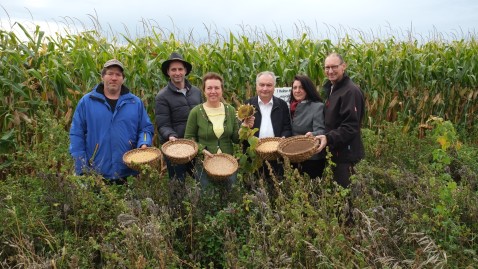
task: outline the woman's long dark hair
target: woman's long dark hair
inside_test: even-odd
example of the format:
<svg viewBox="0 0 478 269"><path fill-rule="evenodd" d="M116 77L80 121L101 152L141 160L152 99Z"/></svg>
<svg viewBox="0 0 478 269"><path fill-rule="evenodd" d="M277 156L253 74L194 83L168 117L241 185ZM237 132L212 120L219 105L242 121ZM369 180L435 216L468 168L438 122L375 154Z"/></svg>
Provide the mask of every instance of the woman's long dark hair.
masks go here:
<svg viewBox="0 0 478 269"><path fill-rule="evenodd" d="M323 102L321 97L319 95L315 85L309 77L304 75L296 75L294 78L293 82L296 81L300 81L301 84L303 88L306 93L306 99L313 102ZM289 99L289 103L291 103L294 101L296 101L293 95L293 89L291 89L290 97Z"/></svg>

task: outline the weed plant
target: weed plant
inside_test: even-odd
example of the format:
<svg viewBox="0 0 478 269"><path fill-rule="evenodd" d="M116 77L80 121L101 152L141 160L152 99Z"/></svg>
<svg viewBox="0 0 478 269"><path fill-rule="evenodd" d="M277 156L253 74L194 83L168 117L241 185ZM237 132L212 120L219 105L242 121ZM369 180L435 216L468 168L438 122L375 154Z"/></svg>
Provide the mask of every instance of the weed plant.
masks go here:
<svg viewBox="0 0 478 269"><path fill-rule="evenodd" d="M192 177L182 183L168 180L161 170L145 166L138 178L129 178L127 186L106 185L98 175L74 176L71 161L64 147L68 136L64 120L54 118L52 111L47 110L28 128L37 129L36 144L9 159L16 171L0 181L0 217L3 221L0 231L0 263L3 267L110 268L356 268L448 268L472 268L477 261L478 176L476 171L478 148L457 142L458 137L447 136L454 139L443 153L451 159L443 163L444 158L434 158L434 151L443 147L437 138L454 131L453 126L440 122L422 138L399 131L401 125L387 124L378 131L363 130L368 157L358 165L350 188L345 190L332 181L328 168L323 178L311 179L290 167L285 160L285 178L269 181L250 173L241 173L234 188L228 191L218 185L204 191ZM345 222L350 211L353 217L353 223Z"/></svg>

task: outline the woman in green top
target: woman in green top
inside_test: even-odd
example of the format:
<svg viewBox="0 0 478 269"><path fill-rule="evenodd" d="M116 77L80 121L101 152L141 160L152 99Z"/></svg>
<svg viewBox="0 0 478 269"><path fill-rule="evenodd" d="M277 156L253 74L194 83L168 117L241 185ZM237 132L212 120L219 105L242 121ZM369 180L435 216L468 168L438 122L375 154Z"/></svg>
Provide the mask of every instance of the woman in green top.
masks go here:
<svg viewBox="0 0 478 269"><path fill-rule="evenodd" d="M192 109L189 115L184 136L187 139L194 139L199 145L199 149L205 155L209 155L217 153L225 153L233 155L234 151L233 143L239 143L239 137L238 133L239 127L239 123L236 116L234 107L223 102L223 78L219 74L210 72L203 76L203 86L204 94L206 98L206 102L198 105ZM196 179L200 179L201 184L204 188L210 181L206 173L203 169L202 162L196 162ZM236 179L236 173L227 180L227 186L230 188Z"/></svg>

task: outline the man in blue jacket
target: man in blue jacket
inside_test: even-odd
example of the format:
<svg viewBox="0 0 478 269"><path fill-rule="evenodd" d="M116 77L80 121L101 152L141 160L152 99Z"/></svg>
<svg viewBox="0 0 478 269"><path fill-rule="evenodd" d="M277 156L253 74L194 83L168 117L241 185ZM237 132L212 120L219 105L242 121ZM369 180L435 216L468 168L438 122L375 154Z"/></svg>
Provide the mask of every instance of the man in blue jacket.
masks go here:
<svg viewBox="0 0 478 269"><path fill-rule="evenodd" d="M88 93L81 98L76 108L73 118L70 131L70 152L75 161L75 172L79 175L89 172L95 172L101 174L109 183L121 184L125 183L126 177L138 174L124 164L122 158L125 152L137 148L144 148L151 146L154 129L143 103L140 98L131 93L129 89L123 85L124 79L124 66L120 61L113 59L105 63L101 73L102 82L97 85Z"/></svg>

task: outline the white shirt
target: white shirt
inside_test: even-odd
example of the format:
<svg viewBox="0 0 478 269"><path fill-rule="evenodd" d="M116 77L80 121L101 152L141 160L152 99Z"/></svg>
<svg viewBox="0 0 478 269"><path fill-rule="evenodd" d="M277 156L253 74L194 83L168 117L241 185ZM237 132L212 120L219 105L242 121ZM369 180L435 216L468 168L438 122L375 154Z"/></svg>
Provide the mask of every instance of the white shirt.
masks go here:
<svg viewBox="0 0 478 269"><path fill-rule="evenodd" d="M270 100L267 104L263 103L261 99L258 96L258 103L260 111L262 116L261 123L259 130L259 138L266 137L275 137L271 119L271 113L273 105L273 99Z"/></svg>

